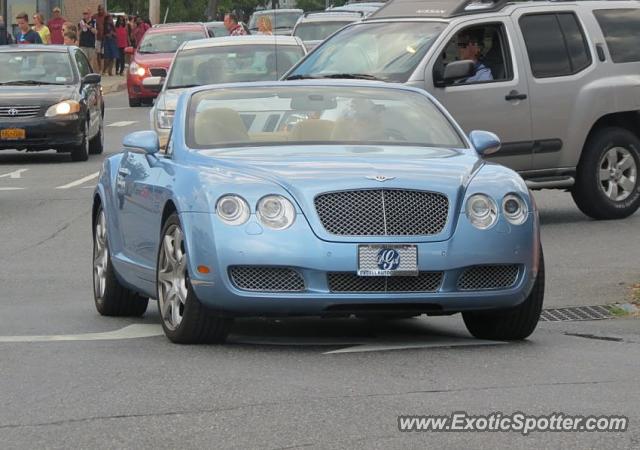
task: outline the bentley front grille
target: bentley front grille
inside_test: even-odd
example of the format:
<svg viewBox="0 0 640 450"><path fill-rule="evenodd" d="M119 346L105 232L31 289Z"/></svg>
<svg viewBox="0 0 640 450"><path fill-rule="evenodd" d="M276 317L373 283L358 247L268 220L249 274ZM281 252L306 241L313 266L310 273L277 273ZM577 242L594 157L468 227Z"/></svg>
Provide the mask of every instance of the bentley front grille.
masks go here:
<svg viewBox="0 0 640 450"><path fill-rule="evenodd" d="M359 276L355 273L351 272L334 272L328 274L328 282L330 291L334 292L353 293L376 292L435 292L439 290L442 284L443 276L443 272L420 272L418 276L371 277Z"/></svg>
<svg viewBox="0 0 640 450"><path fill-rule="evenodd" d="M447 197L440 193L413 190L393 189L376 189L372 190L360 190L344 191L321 194L315 198L315 208L324 227L330 234L348 236L418 236L435 235L443 231L447 221L449 205Z"/></svg>
<svg viewBox="0 0 640 450"><path fill-rule="evenodd" d="M484 290L505 289L514 285L518 277L519 269L519 265L486 265L484 266L476 266L466 269L459 278L457 283L458 289L463 291Z"/></svg>
<svg viewBox="0 0 640 450"><path fill-rule="evenodd" d="M269 292L299 292L305 290L304 280L298 272L292 269L286 268L262 266L234 266L229 269L229 275L232 282L238 289L250 291Z"/></svg>

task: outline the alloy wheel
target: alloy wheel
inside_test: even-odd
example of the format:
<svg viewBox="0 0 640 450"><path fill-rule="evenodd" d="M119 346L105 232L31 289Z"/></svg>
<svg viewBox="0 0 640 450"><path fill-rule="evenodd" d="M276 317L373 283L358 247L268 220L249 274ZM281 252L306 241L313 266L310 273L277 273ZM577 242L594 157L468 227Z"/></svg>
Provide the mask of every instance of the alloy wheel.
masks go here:
<svg viewBox="0 0 640 450"><path fill-rule="evenodd" d="M158 298L162 320L168 329L175 330L182 321L188 294L187 283L187 258L184 241L184 235L179 225L171 225L164 235L159 257L159 264L157 280Z"/></svg>
<svg viewBox="0 0 640 450"><path fill-rule="evenodd" d="M93 276L94 286L94 294L96 299L101 299L104 297L106 286L106 278L109 254L107 242L106 219L104 211L100 211L95 227L94 234Z"/></svg>
<svg viewBox="0 0 640 450"><path fill-rule="evenodd" d="M613 147L604 153L600 160L598 177L599 185L605 195L611 200L617 202L624 201L634 192L637 182L637 164L631 152L623 147Z"/></svg>

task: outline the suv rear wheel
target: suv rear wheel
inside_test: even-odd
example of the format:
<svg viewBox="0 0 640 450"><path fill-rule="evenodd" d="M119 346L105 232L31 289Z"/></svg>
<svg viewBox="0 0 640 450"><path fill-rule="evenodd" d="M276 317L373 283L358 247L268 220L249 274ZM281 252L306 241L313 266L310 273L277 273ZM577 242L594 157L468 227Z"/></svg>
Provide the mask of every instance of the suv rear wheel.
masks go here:
<svg viewBox="0 0 640 450"><path fill-rule="evenodd" d="M592 134L586 144L577 171L576 183L572 190L573 199L582 212L595 219L619 219L632 215L640 206L640 192L638 172L640 168L640 139L627 129L616 127L605 127Z"/></svg>

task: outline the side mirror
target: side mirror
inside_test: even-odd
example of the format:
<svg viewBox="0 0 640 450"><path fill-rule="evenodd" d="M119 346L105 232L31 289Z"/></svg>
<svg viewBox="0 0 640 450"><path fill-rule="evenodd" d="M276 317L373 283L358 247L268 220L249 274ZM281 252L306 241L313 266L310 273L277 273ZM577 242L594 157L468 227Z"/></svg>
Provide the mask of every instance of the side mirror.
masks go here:
<svg viewBox="0 0 640 450"><path fill-rule="evenodd" d="M96 73L86 74L82 79L82 84L100 84L101 82L101 75Z"/></svg>
<svg viewBox="0 0 640 450"><path fill-rule="evenodd" d="M126 47L124 51L126 55L133 55L135 53L135 49L132 47Z"/></svg>
<svg viewBox="0 0 640 450"><path fill-rule="evenodd" d="M159 76L151 76L153 77L149 77L142 80L142 84L144 88L154 91L158 91L162 90L164 82L164 78Z"/></svg>
<svg viewBox="0 0 640 450"><path fill-rule="evenodd" d="M158 134L154 131L139 131L128 134L124 137L123 146L128 150L136 152L143 152L150 155L157 153L160 149Z"/></svg>
<svg viewBox="0 0 640 450"><path fill-rule="evenodd" d="M434 80L434 84L438 87L442 87L450 85L456 81L465 79L473 75L475 70L475 63L470 60L464 60L460 61L454 61L447 64L441 77L436 77Z"/></svg>
<svg viewBox="0 0 640 450"><path fill-rule="evenodd" d="M478 154L482 156L486 156L497 152L501 147L501 142L498 136L492 132L475 130L470 132L469 138Z"/></svg>

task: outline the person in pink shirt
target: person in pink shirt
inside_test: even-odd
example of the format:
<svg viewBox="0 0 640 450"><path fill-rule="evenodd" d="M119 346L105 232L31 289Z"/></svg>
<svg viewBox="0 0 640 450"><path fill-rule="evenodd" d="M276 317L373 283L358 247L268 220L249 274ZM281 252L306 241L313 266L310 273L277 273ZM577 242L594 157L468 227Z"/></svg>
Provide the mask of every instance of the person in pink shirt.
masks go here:
<svg viewBox="0 0 640 450"><path fill-rule="evenodd" d="M49 29L51 37L50 38L50 43L56 45L64 45L63 26L66 21L61 15L61 11L59 7L55 7L52 11L52 18L47 22L47 26Z"/></svg>
<svg viewBox="0 0 640 450"><path fill-rule="evenodd" d="M149 27L142 19L141 17L138 17L136 21L136 27L133 33L136 46L139 46L141 42L144 35L148 29Z"/></svg>
<svg viewBox="0 0 640 450"><path fill-rule="evenodd" d="M118 57L116 60L116 75L122 75L124 71L125 65L125 48L129 46L128 31L126 22L124 16L118 16L115 27L116 39L118 50Z"/></svg>

